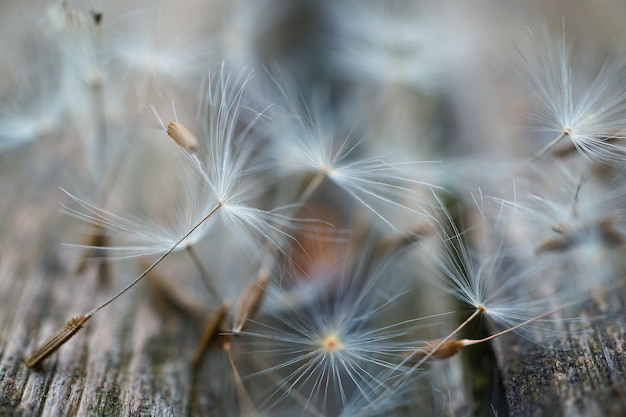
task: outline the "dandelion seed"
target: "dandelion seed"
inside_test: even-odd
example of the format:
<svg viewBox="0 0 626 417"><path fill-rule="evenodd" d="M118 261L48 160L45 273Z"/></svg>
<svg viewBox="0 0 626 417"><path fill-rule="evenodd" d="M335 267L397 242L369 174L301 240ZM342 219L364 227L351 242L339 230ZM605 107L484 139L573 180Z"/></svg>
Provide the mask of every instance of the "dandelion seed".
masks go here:
<svg viewBox="0 0 626 417"><path fill-rule="evenodd" d="M589 171L563 166L538 168L529 172L530 178L518 181L516 187L519 191L513 201L497 199L504 207L508 208L517 225L528 253L536 254L536 262L543 263L545 268L560 268L562 278L553 284L561 286L569 292L576 291L586 293L618 279L622 256L621 250L626 235L624 231L626 215L624 208L626 193L621 180L623 171L618 169L614 178L594 178Z"/></svg>
<svg viewBox="0 0 626 417"><path fill-rule="evenodd" d="M67 322L58 330L41 344L29 357L26 361L26 365L30 368L36 368L62 345L81 330L86 321L91 318L92 314L88 313L71 319Z"/></svg>
<svg viewBox="0 0 626 417"><path fill-rule="evenodd" d="M166 126L153 105L151 109L164 131L180 146L188 152L194 153L198 150L199 142L196 136L186 127L178 121L175 110L174 104L172 101L172 108L174 112L175 121L169 122Z"/></svg>
<svg viewBox="0 0 626 417"><path fill-rule="evenodd" d="M626 70L623 60L608 57L599 71L595 75L579 76L580 69L574 66L571 48L566 42L564 34L553 36L544 25L539 35L530 34L537 47L534 53L525 53L518 49L524 69L516 72L531 87L536 98L531 117L541 128L554 133L555 137L531 158L528 163L537 159L565 139L569 139L580 155L592 161L600 160L610 163L619 164L624 161L624 147L617 141L626 137L626 85L623 81Z"/></svg>
<svg viewBox="0 0 626 417"><path fill-rule="evenodd" d="M166 10L167 3L160 1L158 5L145 1L141 8L126 14L113 22L111 37L111 56L113 63L119 65L121 72L127 75L133 84L138 103L138 108L142 108L149 94L166 95L171 96L178 90L188 91L185 87L190 83L199 81L206 68L212 54L210 39L202 35L197 25L187 15L184 24L176 22L177 14Z"/></svg>
<svg viewBox="0 0 626 417"><path fill-rule="evenodd" d="M170 254L186 239L214 213L210 212L186 233L136 278L129 284L106 301L81 316L71 319L62 327L50 337L43 342L27 360L27 364L32 367L36 366L57 350L74 336L82 327L85 322L98 312L105 308L132 288L145 277L161 262Z"/></svg>
<svg viewBox="0 0 626 417"><path fill-rule="evenodd" d="M383 295L392 283L380 270L370 274L364 271L368 268L361 264L354 271L348 265L333 274L310 279L324 290L312 294L318 294L305 304L291 305L288 293L270 293L274 303L285 303L285 308L274 310L271 316L260 317L251 324L249 330L241 332L240 343L269 364L247 378L271 374L279 378L272 392L265 396L265 407L272 409L296 392L307 400L302 405L305 412L312 408L322 415L336 415L357 397L371 399L386 389L387 381L383 376L394 370L399 375L404 369L400 364L410 333L434 318L402 319L387 325L380 325L377 321L390 306L398 302L399 295L389 297Z"/></svg>
<svg viewBox="0 0 626 417"><path fill-rule="evenodd" d="M140 238L141 245L134 246L103 248L103 250L122 250L133 255L155 253L161 253L160 257L136 279L110 299L87 314L91 316L107 306L130 289L166 257L174 251L185 247L200 236L199 231L206 232L207 223L214 220L214 215L219 212L222 220L230 226L232 232L242 231L248 227L265 237L268 241L273 242L273 233L281 237L286 232L270 223L271 214L244 205L241 200L247 190L243 182L244 166L250 155L236 153L232 143L248 134L249 128L235 136L236 122L243 88L234 88L229 77L221 72L215 91L209 88L204 108L212 108L216 105L217 111L210 112L205 131L208 135L208 162L206 170L197 170L204 165L193 165L194 172L198 173L203 181L201 184L209 197L206 201L201 201L200 205L205 207L207 203L214 204L212 208L203 210L202 214L193 213L186 218L196 218L187 229L179 234L162 228L155 231L138 223L98 208L68 193L87 213L69 209L75 216L92 222L114 232L122 232ZM252 302L248 307L248 314L256 308ZM53 350L58 349L69 337L56 345ZM190 201L196 202L199 195L195 194ZM278 217L279 221L287 223L287 219ZM199 161L194 153L191 161ZM243 233L239 237L245 237Z"/></svg>
<svg viewBox="0 0 626 417"><path fill-rule="evenodd" d="M133 217L120 215L98 207L80 198L67 193L78 205L79 209L66 208L69 213L85 221L99 225L111 232L111 238L122 243L102 249L119 258L158 254L168 250L179 237L194 225L209 212L215 211L215 217L204 223L187 240L177 247L178 251L197 244L220 225L232 235L237 235L242 245L253 249L258 247L260 238L277 245L287 234L289 219L274 213L251 207L247 203L269 186L265 172L268 167L258 159L252 142L244 143L256 120L251 121L240 131L239 126L243 116L241 102L244 88L251 78L240 75L231 78L224 70L211 81L202 97L200 114L204 114L200 128L202 132L198 154L182 151L182 158L177 158L178 177L172 179L176 186L165 187L165 192L173 195L163 197L163 203L168 209L165 217L159 217L145 210ZM250 250L255 254L259 250Z"/></svg>
<svg viewBox="0 0 626 417"><path fill-rule="evenodd" d="M442 206L445 220L439 222L444 250L436 249L439 267L448 281L447 291L475 310L466 323L478 316L485 317L499 328L509 328L552 309L553 303L558 303L567 298L566 294L559 293L556 288L550 288L551 275L555 271L549 271L544 264L533 262L532 254L522 250L508 242L511 224L506 212L499 208L495 215L495 219L489 220L484 210L485 202L480 194L480 200L476 202L480 216L474 243L477 248L477 252L471 252L469 238L460 232L447 210ZM518 329L522 335L530 338L550 333L541 322ZM491 230L487 228L489 224L496 226Z"/></svg>
<svg viewBox="0 0 626 417"><path fill-rule="evenodd" d="M416 164L387 162L377 157L368 156L365 139L357 139L348 134L339 133L342 129L331 113L330 101L321 90L314 91L310 100L303 98L292 102L290 87L279 87L280 93L279 102L285 103L282 109L276 104L266 112L270 120L265 123L271 141L268 149L269 155L281 169L283 178L290 179L295 175L309 174L314 176L313 184L328 179L339 187L361 205L390 227L395 228L387 214L391 210L400 209L406 213L424 215L419 208L419 191L436 187L414 178L406 172L408 167Z"/></svg>

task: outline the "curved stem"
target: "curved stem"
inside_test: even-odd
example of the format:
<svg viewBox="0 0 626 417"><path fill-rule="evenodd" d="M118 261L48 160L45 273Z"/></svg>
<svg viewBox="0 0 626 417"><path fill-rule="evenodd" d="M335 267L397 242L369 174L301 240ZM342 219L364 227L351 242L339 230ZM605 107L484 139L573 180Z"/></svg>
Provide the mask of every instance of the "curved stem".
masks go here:
<svg viewBox="0 0 626 417"><path fill-rule="evenodd" d="M189 255L192 261L200 273L202 280L206 287L210 295L217 304L221 303L219 293L213 282L212 277L202 263L192 244L184 248Z"/></svg>
<svg viewBox="0 0 626 417"><path fill-rule="evenodd" d="M107 306L126 292L140 281L160 263L164 259L172 252L186 239L209 218L223 205L219 201L214 208L190 230L145 270L133 281L108 300L90 311L87 315L92 315Z"/></svg>

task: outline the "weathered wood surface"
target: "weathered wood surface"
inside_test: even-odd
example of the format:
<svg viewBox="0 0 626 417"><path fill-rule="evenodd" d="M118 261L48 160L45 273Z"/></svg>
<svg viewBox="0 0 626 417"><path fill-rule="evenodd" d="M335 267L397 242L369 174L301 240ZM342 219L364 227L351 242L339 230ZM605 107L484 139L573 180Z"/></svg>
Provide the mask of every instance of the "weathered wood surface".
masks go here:
<svg viewBox="0 0 626 417"><path fill-rule="evenodd" d="M157 313L141 287L129 293L105 313L94 316L81 332L45 362L41 368L34 371L27 368L23 362L36 346L69 318L86 312L105 299L136 274L132 265L114 267L116 278L108 289L98 285L93 266L84 275L76 276L72 271L78 260L78 251L61 247L59 237L68 224L59 213L59 193L54 191L47 194L39 194L12 205L6 203L0 259L0 415L19 416L63 416L67 415L126 416L152 415L159 416L210 415L210 409L201 396L194 397L195 389L199 392L204 381L201 377L194 386L189 360L197 338L194 327L188 325L176 315L165 316ZM4 181L2 192L12 192Z"/></svg>
<svg viewBox="0 0 626 417"><path fill-rule="evenodd" d="M626 297L622 288L601 300L591 301L584 305L580 316L582 321L576 324L577 332L564 337L562 341L551 345L536 344L520 338L506 336L494 342L494 346L508 401L511 416L565 416L569 417L598 416L626 416L626 359L625 342L626 316L624 309Z"/></svg>
<svg viewBox="0 0 626 417"><path fill-rule="evenodd" d="M81 277L73 273L80 252L60 246L77 227L74 221L58 213L59 192L37 193L15 204L3 203L6 214L2 229L3 238L0 256L0 415L15 416L182 416L237 415L229 366L219 351L196 372L190 364L201 331L200 321L160 308L144 283L88 322L84 330L52 356L36 372L27 368L23 362L36 346L69 318L86 312L104 300L136 275L138 269L131 263L114 264L113 269L114 280L109 287L98 285L93 264ZM516 336L505 336L493 344L499 370L495 373L502 377L511 416L622 416L626 414L626 369L624 353L624 333L626 318L622 308L626 303L623 291L614 291L605 303L589 302L582 311L590 330L564 340L561 349L530 343ZM445 374L446 401L441 405L447 415L489 414L490 402L497 402L497 388L488 388L482 399L473 398L471 381L477 377L468 369L459 370L458 364L471 361L488 363L488 358L474 355L468 350L450 361L438 363L435 372ZM485 375L493 373L488 365L478 365ZM608 316L600 322L590 319L601 314ZM14 192L5 182L2 192ZM180 284L185 288L184 276L180 276Z"/></svg>
<svg viewBox="0 0 626 417"><path fill-rule="evenodd" d="M162 313L143 287L133 290L104 314L95 316L82 332L35 371L26 368L24 360L37 344L71 316L87 311L113 291L97 285L93 268L84 277L73 276L70 266L76 261L75 253L60 248L49 235L39 236L37 226L36 207L21 209L11 229L20 228L23 232L12 243L4 243L0 260L0 415L17 416L63 416L67 415L134 416L228 415L229 406L220 398L215 398L216 387L230 378L228 366L207 362L200 371L194 372L189 362L201 331L180 315ZM515 336L506 336L495 343L495 351L512 416L622 416L626 411L626 368L624 356L624 330L626 323L624 314L613 314L603 321L589 322L593 331L570 337L559 350L527 342ZM472 376L466 372L449 376L448 389L461 390L450 396L451 415L489 409L485 404L473 404L462 383ZM606 306L593 305L584 312L590 316L616 309L624 303L624 296L618 292L610 296ZM114 271L121 276L132 277L134 269L117 266ZM56 216L50 215L40 221L49 222ZM117 278L112 286L119 286L122 280ZM457 369L450 365L445 372Z"/></svg>
<svg viewBox="0 0 626 417"><path fill-rule="evenodd" d="M222 352L214 351L199 370L193 370L191 360L202 330L201 325L187 316L160 308L144 283L121 298L111 307L94 316L81 332L43 363L40 369L30 370L23 364L26 358L38 344L51 334L69 318L86 312L107 298L138 273L133 264L115 264L112 269L115 277L110 287L98 285L96 268L92 265L86 274L76 276L73 272L80 252L62 247L57 239L61 229L72 225L56 211L53 193L47 202L35 197L31 205L21 204L8 227L7 235L17 237L5 240L0 257L0 416L220 416L237 415L230 368ZM468 409L461 385L460 374L450 373L446 378L446 387L458 393L449 396L449 407L456 411ZM455 369L452 362L443 369Z"/></svg>

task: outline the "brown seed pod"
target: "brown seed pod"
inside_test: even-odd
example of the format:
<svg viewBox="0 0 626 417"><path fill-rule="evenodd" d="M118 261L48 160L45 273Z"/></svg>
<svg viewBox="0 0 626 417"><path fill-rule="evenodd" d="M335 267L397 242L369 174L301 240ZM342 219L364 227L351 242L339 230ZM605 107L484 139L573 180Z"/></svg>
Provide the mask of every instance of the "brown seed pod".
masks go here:
<svg viewBox="0 0 626 417"><path fill-rule="evenodd" d="M269 276L267 273L261 272L256 280L252 282L245 288L240 297L234 314L233 323L233 333L238 333L244 328L250 318L251 319L256 314L262 302L267 286L269 283Z"/></svg>
<svg viewBox="0 0 626 417"><path fill-rule="evenodd" d="M183 125L178 122L170 122L166 128L167 133L176 143L187 151L195 153L198 147L198 140L194 134L188 129Z"/></svg>
<svg viewBox="0 0 626 417"><path fill-rule="evenodd" d="M406 353L405 357L409 358L407 362L410 363L416 362L421 359L427 356L431 358L440 360L447 359L457 354L466 344L466 340L454 339L449 339L442 343L441 343L443 339L437 339L420 346L414 351Z"/></svg>
<svg viewBox="0 0 626 417"><path fill-rule="evenodd" d="M67 322L51 336L42 343L31 355L26 361L27 368L36 368L44 360L53 353L67 341L81 330L83 325L92 315L87 314L86 314L72 318Z"/></svg>

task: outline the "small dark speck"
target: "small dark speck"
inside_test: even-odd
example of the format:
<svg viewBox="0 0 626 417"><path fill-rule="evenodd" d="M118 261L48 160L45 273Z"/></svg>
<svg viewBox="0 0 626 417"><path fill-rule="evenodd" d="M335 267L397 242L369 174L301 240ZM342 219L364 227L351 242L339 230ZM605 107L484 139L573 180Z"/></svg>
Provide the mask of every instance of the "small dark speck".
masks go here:
<svg viewBox="0 0 626 417"><path fill-rule="evenodd" d="M91 11L93 12L91 12L92 18L93 18L96 25L100 25L102 20L103 15L102 12Z"/></svg>

